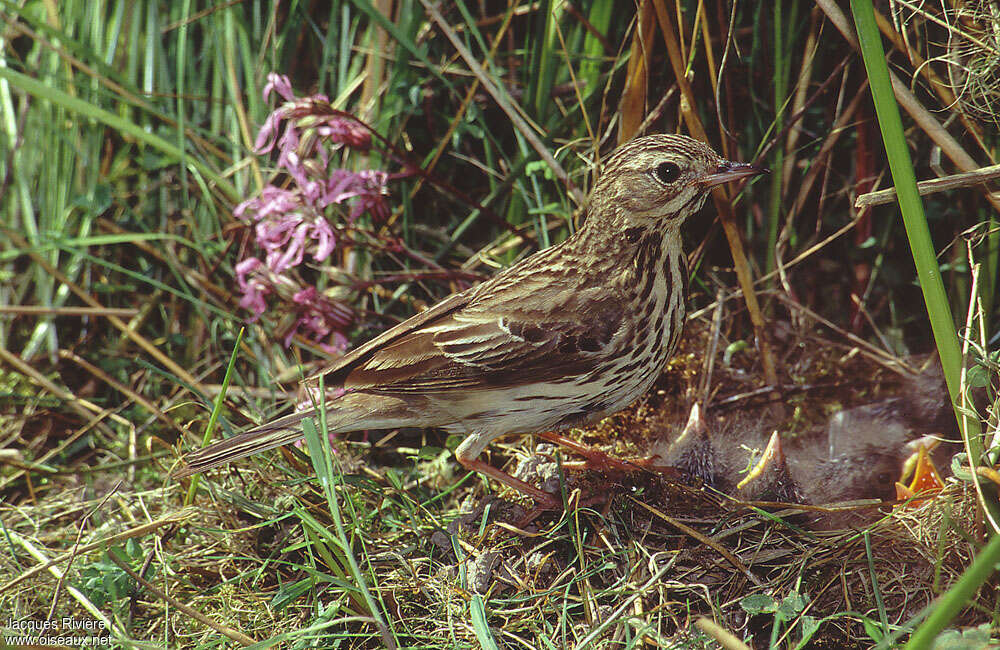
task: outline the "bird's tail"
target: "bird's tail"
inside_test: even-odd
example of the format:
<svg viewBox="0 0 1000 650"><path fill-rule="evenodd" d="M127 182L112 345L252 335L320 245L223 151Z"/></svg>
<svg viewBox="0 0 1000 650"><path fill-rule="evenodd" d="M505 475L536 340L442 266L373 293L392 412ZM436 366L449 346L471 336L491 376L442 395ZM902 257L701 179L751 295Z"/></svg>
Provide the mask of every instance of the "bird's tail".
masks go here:
<svg viewBox="0 0 1000 650"><path fill-rule="evenodd" d="M331 434L364 429L385 429L406 426L432 426L440 424L443 420L436 412L429 409L429 401L407 395L406 399L357 391L340 395L326 402L326 431ZM189 453L183 459L186 464L173 474L177 478L188 476L270 449L291 443L303 438L302 421L317 415L317 409L309 408L279 418L234 436Z"/></svg>
<svg viewBox="0 0 1000 650"><path fill-rule="evenodd" d="M181 478L205 471L254 454L297 441L303 437L302 420L315 415L315 410L311 409L287 415L234 436L194 451L184 456L185 466L174 472L174 478Z"/></svg>

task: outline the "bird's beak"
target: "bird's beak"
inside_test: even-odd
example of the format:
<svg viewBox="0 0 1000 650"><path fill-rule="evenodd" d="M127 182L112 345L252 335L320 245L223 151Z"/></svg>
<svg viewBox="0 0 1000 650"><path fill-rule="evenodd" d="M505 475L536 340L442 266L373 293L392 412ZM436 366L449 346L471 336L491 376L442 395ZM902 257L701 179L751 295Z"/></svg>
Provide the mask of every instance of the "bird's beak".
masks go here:
<svg viewBox="0 0 1000 650"><path fill-rule="evenodd" d="M722 160L716 170L695 180L694 183L706 189L725 183L747 177L770 173L770 170L759 165L747 163L741 163Z"/></svg>

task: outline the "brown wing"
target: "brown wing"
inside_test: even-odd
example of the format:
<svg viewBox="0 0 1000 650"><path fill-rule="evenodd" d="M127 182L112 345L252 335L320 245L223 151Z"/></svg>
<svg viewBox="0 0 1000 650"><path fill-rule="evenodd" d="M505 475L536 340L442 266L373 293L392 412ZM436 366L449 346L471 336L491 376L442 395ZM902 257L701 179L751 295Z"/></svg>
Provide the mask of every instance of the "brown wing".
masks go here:
<svg viewBox="0 0 1000 650"><path fill-rule="evenodd" d="M447 297L429 308L396 325L358 347L307 379L313 379L319 375L325 375L327 385L334 386L342 384L349 373L372 356L380 349L391 345L400 339L419 331L424 327L432 325L441 320L449 318L453 312L458 311L468 303L471 289Z"/></svg>
<svg viewBox="0 0 1000 650"><path fill-rule="evenodd" d="M349 354L328 371L327 380L329 386L340 384L347 389L380 389L392 392L435 392L443 390L487 388L491 386L535 383L588 372L608 351L623 321L623 302L594 287L583 287L577 274L526 274L503 274L478 287L450 297L430 309L393 328Z"/></svg>

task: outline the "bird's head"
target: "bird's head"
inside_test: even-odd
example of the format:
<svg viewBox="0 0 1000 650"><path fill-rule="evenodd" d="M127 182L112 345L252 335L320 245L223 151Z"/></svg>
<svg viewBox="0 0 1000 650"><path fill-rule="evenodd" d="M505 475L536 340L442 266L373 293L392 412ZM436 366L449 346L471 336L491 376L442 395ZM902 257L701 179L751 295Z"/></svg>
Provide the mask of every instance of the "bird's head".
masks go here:
<svg viewBox="0 0 1000 650"><path fill-rule="evenodd" d="M678 225L701 208L713 187L728 182L769 172L754 164L732 162L722 158L707 145L685 135L659 134L637 138L619 147L603 166L591 195L591 214L597 213L616 222L617 227Z"/></svg>

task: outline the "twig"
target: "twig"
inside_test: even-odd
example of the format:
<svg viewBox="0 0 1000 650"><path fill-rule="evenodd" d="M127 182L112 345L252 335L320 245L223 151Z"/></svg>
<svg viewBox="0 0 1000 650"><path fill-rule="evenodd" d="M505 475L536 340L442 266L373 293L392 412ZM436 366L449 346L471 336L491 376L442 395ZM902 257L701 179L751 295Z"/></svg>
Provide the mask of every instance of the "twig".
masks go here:
<svg viewBox="0 0 1000 650"><path fill-rule="evenodd" d="M1000 164L983 167L976 170L950 175L935 179L924 180L917 183L918 191L921 196L958 188L981 184L1000 177ZM859 195L855 201L855 207L860 208L889 203L896 199L896 188L888 188Z"/></svg>
<svg viewBox="0 0 1000 650"><path fill-rule="evenodd" d="M974 411L974 407L970 402L968 395L968 365L963 363L960 371L958 399L962 401L960 431L966 452L968 466L973 478L972 483L975 489L983 515L989 522L993 535L1000 535L1000 526L994 516L988 500L994 495L984 493L976 468L990 459L983 457L984 434L981 440L976 437L982 434L972 427L970 411ZM979 295L978 289L980 272L980 267L972 258L972 250L970 246L968 250L971 274L970 300L965 327L966 335L962 337L962 359L970 359L970 341L974 336L974 325L977 314L975 297ZM983 322L983 317L980 312L978 321Z"/></svg>
<svg viewBox="0 0 1000 650"><path fill-rule="evenodd" d="M99 309L106 309L91 294L80 287L67 276L37 252L33 246L20 234L6 227L0 226L0 230L13 242L14 246L20 249L57 281L63 284L90 306ZM116 316L108 315L109 322L153 358L183 381L196 390L200 390L200 382L179 364L172 359L155 345L136 331L126 323Z"/></svg>
<svg viewBox="0 0 1000 650"><path fill-rule="evenodd" d="M66 590L93 618L102 622L104 629L112 631L115 636L124 641L128 639L124 630L118 625L114 623L97 608L89 598L73 585L67 585ZM64 572L52 565L42 551L36 547L27 539L10 530L9 537L16 542L38 561L42 562L57 579L63 579ZM71 552L63 557L73 556Z"/></svg>
<svg viewBox="0 0 1000 650"><path fill-rule="evenodd" d="M138 314L140 310L133 308L83 307L74 306L66 307L53 307L28 305L20 306L0 306L0 314L31 315L44 316L48 315L57 316L113 316L131 318Z"/></svg>
<svg viewBox="0 0 1000 650"><path fill-rule="evenodd" d="M711 390L711 381L722 324L722 318L725 301L725 288L720 284L717 290L716 299L716 307L713 317L710 340L706 353L701 382L699 388L700 401L703 408L708 409Z"/></svg>
<svg viewBox="0 0 1000 650"><path fill-rule="evenodd" d="M656 516L698 541L713 549L734 566L738 570L752 583L759 588L763 588L763 584L734 554L714 540L661 511L649 505L630 496L630 500L643 507Z"/></svg>
<svg viewBox="0 0 1000 650"><path fill-rule="evenodd" d="M828 383L802 384L781 384L774 386L767 386L735 394L718 400L714 406L718 408L765 395L771 399L781 399L792 393L808 392L815 390L836 388L844 384L840 382L830 382Z"/></svg>
<svg viewBox="0 0 1000 650"><path fill-rule="evenodd" d="M878 358L895 363L912 374L918 374L912 367L891 354L876 347L867 341L839 327L831 321L823 317L814 311L795 301L780 294L775 294L776 298L792 309L799 310L807 316L836 332L858 347L869 352Z"/></svg>
<svg viewBox="0 0 1000 650"><path fill-rule="evenodd" d="M643 585L637 589L609 615L605 619L602 623L593 628L573 649L578 650L585 648L590 648L593 641L599 638L612 623L620 618L633 604L637 600L643 596L647 590L659 584L663 575L674 566L679 555L672 553L670 559L657 569ZM649 559L651 563L655 562L655 555Z"/></svg>
<svg viewBox="0 0 1000 650"><path fill-rule="evenodd" d="M0 457L0 465L4 464L17 467L18 471L4 477L0 484L0 491L29 472L34 472L55 475L65 472L67 470L56 470L46 467L45 463L50 459L62 453L71 446L82 436L95 427L100 427L107 435L109 431L103 421L105 413L101 412L87 418L86 423L71 434L62 438L60 443L32 462L27 462L20 460L20 451L12 449L15 455ZM103 464L98 468L75 468L70 472L77 473L91 471L95 469L108 470L109 464ZM110 435L115 435L112 431Z"/></svg>
<svg viewBox="0 0 1000 650"><path fill-rule="evenodd" d="M162 422L182 435L189 433L186 428L167 416L161 409L138 393L127 386L116 380L103 370L70 350L60 349L58 353L60 358L70 360L78 365L97 379L107 384L123 394Z"/></svg>
<svg viewBox="0 0 1000 650"><path fill-rule="evenodd" d="M73 562L80 552L80 541L88 521L94 512L98 511L123 485L123 481L119 480L105 495L98 504L94 505L84 516L78 523L77 531L73 546L69 553L68 563L62 574L58 576L55 590L53 594L50 608L48 614L48 620L54 620L56 607L59 600L59 595L65 581L65 577Z"/></svg>
<svg viewBox="0 0 1000 650"><path fill-rule="evenodd" d="M919 101L900 78L890 71L890 78L895 96L899 104L917 124L941 149L959 169L968 172L978 169L979 165ZM816 2L841 34L854 50L859 50L858 42L851 24L841 9L831 0L816 0ZM995 209L1000 210L1000 196L986 191L985 196Z"/></svg>
<svg viewBox="0 0 1000 650"><path fill-rule="evenodd" d="M127 427L132 425L129 421L119 416L111 409L104 409L93 403L77 396L55 384L34 368L12 353L0 346L0 360L12 366L16 371L33 380L40 385L47 391L66 402L67 407L88 421L95 413L97 417L97 425L101 430L110 435L114 435L111 429L102 421L106 416L119 424Z"/></svg>
<svg viewBox="0 0 1000 650"><path fill-rule="evenodd" d="M728 189L717 187L712 190L712 197L731 252L737 277L759 348L761 365L768 385L777 385L777 371L763 314L753 288L754 284L750 267L732 209ZM681 106L682 116L691 134L704 142L708 140L703 124L695 111L694 93L686 76L683 57L676 42L676 30L663 2L653 2L671 65L682 97Z"/></svg>

